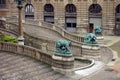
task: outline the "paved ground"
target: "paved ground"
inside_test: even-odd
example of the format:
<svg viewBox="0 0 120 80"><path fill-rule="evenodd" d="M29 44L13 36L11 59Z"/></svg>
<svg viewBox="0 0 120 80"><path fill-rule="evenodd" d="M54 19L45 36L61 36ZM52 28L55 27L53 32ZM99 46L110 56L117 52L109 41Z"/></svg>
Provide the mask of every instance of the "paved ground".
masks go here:
<svg viewBox="0 0 120 80"><path fill-rule="evenodd" d="M70 78L63 75L52 70L50 66L45 64L32 59L28 57L23 56L10 53L9 54L6 52L0 52L0 80L73 80L71 79Z"/></svg>
<svg viewBox="0 0 120 80"><path fill-rule="evenodd" d="M113 71L112 71L106 68L108 68L106 65L105 68L99 72L100 71L97 72L92 75L82 79L80 80L120 80L120 73Z"/></svg>
<svg viewBox="0 0 120 80"><path fill-rule="evenodd" d="M90 75L86 77L81 79L82 80L120 80L120 59L118 56L116 61L114 61L108 60L111 61L109 66L109 64L108 64L101 70L99 70L95 73L92 75ZM120 37L118 36L105 36L104 39L105 37L105 42L106 46L111 46L115 44L115 45L117 48L116 52L118 50L120 50L119 46L120 47L119 43L120 45ZM107 56L102 56L105 58L102 60L106 60L105 57L108 58ZM114 52L113 55L115 55ZM109 54L108 56L110 57ZM105 55L104 53L103 55ZM114 46L113 47L114 49Z"/></svg>

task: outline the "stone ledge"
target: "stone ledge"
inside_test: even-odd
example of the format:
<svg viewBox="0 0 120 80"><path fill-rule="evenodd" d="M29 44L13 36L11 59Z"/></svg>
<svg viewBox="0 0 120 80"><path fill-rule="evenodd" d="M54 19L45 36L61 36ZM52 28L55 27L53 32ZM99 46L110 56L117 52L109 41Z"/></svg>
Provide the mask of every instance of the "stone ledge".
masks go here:
<svg viewBox="0 0 120 80"><path fill-rule="evenodd" d="M58 60L67 61L71 61L75 59L72 57L65 57L53 55L52 57L54 60Z"/></svg>
<svg viewBox="0 0 120 80"><path fill-rule="evenodd" d="M82 44L82 48L89 49L99 50L100 48L95 46L83 45Z"/></svg>

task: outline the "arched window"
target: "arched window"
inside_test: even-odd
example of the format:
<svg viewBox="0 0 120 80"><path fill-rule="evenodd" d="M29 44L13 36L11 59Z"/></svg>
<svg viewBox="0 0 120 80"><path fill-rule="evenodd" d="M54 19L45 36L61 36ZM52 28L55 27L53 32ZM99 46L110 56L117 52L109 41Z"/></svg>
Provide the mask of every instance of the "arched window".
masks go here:
<svg viewBox="0 0 120 80"><path fill-rule="evenodd" d="M76 18L77 18L76 15L77 14L76 11L76 6L73 4L67 4L65 8L65 18L66 30L70 32L76 32L76 25L77 27Z"/></svg>
<svg viewBox="0 0 120 80"><path fill-rule="evenodd" d="M52 5L50 4L46 4L44 7L44 11L47 12L54 12L54 9Z"/></svg>
<svg viewBox="0 0 120 80"><path fill-rule="evenodd" d="M116 8L116 13L120 13L120 3Z"/></svg>
<svg viewBox="0 0 120 80"><path fill-rule="evenodd" d="M6 4L6 0L0 0L0 4Z"/></svg>
<svg viewBox="0 0 120 80"><path fill-rule="evenodd" d="M32 5L33 4L27 4L25 7L25 17L28 18L34 18L34 9Z"/></svg>
<svg viewBox="0 0 120 80"><path fill-rule="evenodd" d="M0 8L5 8L6 6L6 0L0 0Z"/></svg>
<svg viewBox="0 0 120 80"><path fill-rule="evenodd" d="M44 9L44 20L45 22L54 23L54 9L53 5L49 4L45 4Z"/></svg>
<svg viewBox="0 0 120 80"><path fill-rule="evenodd" d="M116 8L115 21L115 25L114 32L116 35L120 35L120 3Z"/></svg>
<svg viewBox="0 0 120 80"><path fill-rule="evenodd" d="M102 8L101 7L99 4L92 4L89 8L89 12L92 13L101 13Z"/></svg>
<svg viewBox="0 0 120 80"><path fill-rule="evenodd" d="M100 5L98 4L91 4L88 10L89 11L88 15L89 14L88 18L89 16L89 28L88 26L89 33L93 33L94 32L94 28L97 26L102 26L102 9Z"/></svg>
<svg viewBox="0 0 120 80"><path fill-rule="evenodd" d="M76 8L73 4L69 4L65 7L65 11L69 13L76 12Z"/></svg>

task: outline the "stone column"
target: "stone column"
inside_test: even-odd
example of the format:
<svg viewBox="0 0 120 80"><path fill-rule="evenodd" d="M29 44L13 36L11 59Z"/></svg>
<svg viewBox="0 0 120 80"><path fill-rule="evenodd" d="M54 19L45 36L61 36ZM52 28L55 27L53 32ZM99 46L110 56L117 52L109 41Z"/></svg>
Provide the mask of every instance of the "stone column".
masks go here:
<svg viewBox="0 0 120 80"><path fill-rule="evenodd" d="M23 32L22 19L22 10L23 6L22 5L22 1L20 0L18 2L18 7L17 5L18 11L18 25L19 35L18 40L18 44L23 45L24 45L24 41Z"/></svg>

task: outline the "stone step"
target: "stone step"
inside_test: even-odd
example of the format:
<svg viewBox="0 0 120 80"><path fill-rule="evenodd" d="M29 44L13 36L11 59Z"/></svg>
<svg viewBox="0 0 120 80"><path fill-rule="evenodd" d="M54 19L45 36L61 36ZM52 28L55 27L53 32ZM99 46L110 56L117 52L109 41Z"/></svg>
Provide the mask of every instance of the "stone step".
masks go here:
<svg viewBox="0 0 120 80"><path fill-rule="evenodd" d="M60 79L60 80L65 76L61 74L52 70L50 65L48 65L39 61L37 61L29 57L24 56L15 54L10 54L9 52L9 54L6 52L0 52L0 80L55 80Z"/></svg>
<svg viewBox="0 0 120 80"><path fill-rule="evenodd" d="M40 76L47 73L52 72L52 69L48 68L50 69L47 68L43 68L45 69L42 69L38 71L29 73L28 75L27 73L27 77L26 75L24 79L28 80L33 78L33 79L34 80L34 78L38 77L40 79L41 79ZM47 76L46 75L46 77L47 77Z"/></svg>
<svg viewBox="0 0 120 80"><path fill-rule="evenodd" d="M25 62L25 58L18 58L20 59L17 58L11 61L4 61L1 63L0 64L1 65L0 68L4 68L9 66L13 66L11 65L15 66L17 63L17 66L21 65L25 64L24 65L26 64L23 62ZM29 60L28 62L30 62ZM19 63L21 64L18 64Z"/></svg>
<svg viewBox="0 0 120 80"><path fill-rule="evenodd" d="M36 66L38 67L32 66L34 67L30 67L22 68L20 71L20 69L17 71L13 70L12 72L7 75L9 76L4 76L4 78L10 80L8 79L12 78L22 75L23 77L29 74L30 73L34 72L38 72L40 70L45 68L47 66ZM10 74L12 75L9 75ZM24 74L24 75L23 76L23 74ZM29 76L28 75L28 77L29 77Z"/></svg>
<svg viewBox="0 0 120 80"><path fill-rule="evenodd" d="M56 73L48 77L43 78L40 80L58 80L60 78L64 76L61 74L58 75L57 71ZM67 80L68 80L68 79L67 78Z"/></svg>

